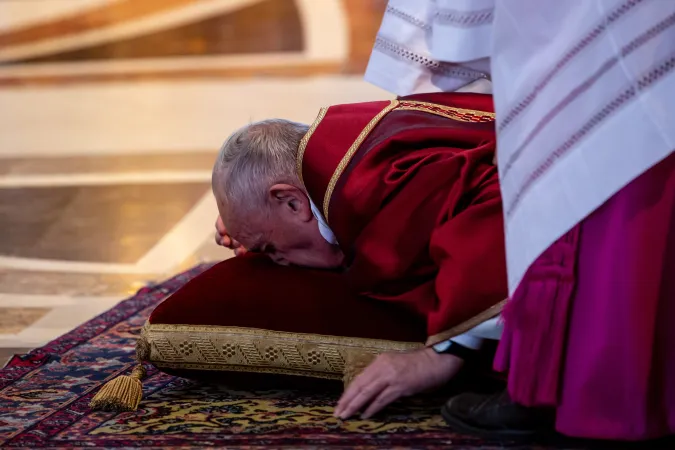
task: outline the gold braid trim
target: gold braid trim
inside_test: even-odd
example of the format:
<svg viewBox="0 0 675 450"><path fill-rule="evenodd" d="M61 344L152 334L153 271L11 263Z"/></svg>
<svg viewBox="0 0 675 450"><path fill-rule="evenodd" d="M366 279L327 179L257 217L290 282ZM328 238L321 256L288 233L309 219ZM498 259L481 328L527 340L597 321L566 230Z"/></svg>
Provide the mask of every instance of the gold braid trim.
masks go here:
<svg viewBox="0 0 675 450"><path fill-rule="evenodd" d="M477 123L486 122L491 122L495 120L495 114L488 112L476 110L452 107L426 102L406 100L392 100L390 104L386 107L371 120L362 131L350 147L336 168L328 184L323 203L323 209L324 217L328 222L328 214L331 198L336 185L340 177L363 142L379 122L390 112L394 110L412 110L419 111L441 116L456 121ZM311 131L304 137L308 140L311 136ZM304 153L305 142L304 147L302 143L300 147ZM317 121L323 118L321 114ZM301 169L301 159L298 164ZM319 122L314 122L317 126Z"/></svg>
<svg viewBox="0 0 675 450"><path fill-rule="evenodd" d="M414 110L433 114L445 117L454 120L464 122L491 122L495 120L495 113L480 111L476 110L452 107L427 102L415 101L407 101L400 101L399 106L395 109L400 110Z"/></svg>
<svg viewBox="0 0 675 450"><path fill-rule="evenodd" d="M329 206L333 192L338 181L343 172L360 146L370 133L385 115L397 107L399 104L399 100L391 100L389 105L382 110L371 120L361 132L338 164L328 184L323 203L323 209L324 217L328 222L328 216Z"/></svg>
<svg viewBox="0 0 675 450"><path fill-rule="evenodd" d="M466 321L458 325L447 330L432 336L427 339L426 345L431 346L447 340L464 333L484 322L500 314L507 301L506 299L505 299Z"/></svg>
<svg viewBox="0 0 675 450"><path fill-rule="evenodd" d="M142 334L150 346L149 362L159 367L179 369L190 369L279 373L342 380L347 361L355 354L368 354L375 355L386 352L403 352L421 348L424 344L373 339L275 331L250 328L220 326L153 324L146 323Z"/></svg>
<svg viewBox="0 0 675 450"><path fill-rule="evenodd" d="M253 366L230 365L210 364L180 363L175 363L153 362L152 364L158 368L163 369L201 370L223 372L235 372L258 373L287 375L308 377L332 380L343 380L344 375L335 373L327 373L303 370L295 369L286 369L273 367Z"/></svg>
<svg viewBox="0 0 675 450"><path fill-rule="evenodd" d="M299 177L300 181L304 184L302 172L302 165L305 152L309 141L311 137L321 122L324 118L328 110L328 106L320 109L320 111L317 117L306 133L301 140L298 149L296 159L296 171Z"/></svg>

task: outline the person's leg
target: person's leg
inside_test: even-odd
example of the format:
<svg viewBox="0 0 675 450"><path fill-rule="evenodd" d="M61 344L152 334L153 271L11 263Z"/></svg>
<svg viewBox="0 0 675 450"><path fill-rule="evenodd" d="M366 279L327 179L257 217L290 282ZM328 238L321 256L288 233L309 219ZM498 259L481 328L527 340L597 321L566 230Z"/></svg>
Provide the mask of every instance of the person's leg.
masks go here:
<svg viewBox="0 0 675 450"><path fill-rule="evenodd" d="M583 222L579 258L577 288L569 323L569 328L557 415L556 429L564 434L578 437L633 440L656 438L675 432L675 299L675 155L672 155L631 183Z"/></svg>
<svg viewBox="0 0 675 450"><path fill-rule="evenodd" d="M450 399L442 409L443 416L450 426L460 432L480 435L485 438L526 438L548 433L554 428L554 412L563 357L570 305L573 299L579 240L579 227L575 227L546 250L530 267L503 313L505 325L495 360L495 368L499 371L509 371L508 389L520 402L514 403L507 391L487 396L471 393L461 394ZM521 405L534 406L551 406L548 408L529 408Z"/></svg>
<svg viewBox="0 0 675 450"><path fill-rule="evenodd" d="M513 402L531 406L557 406L557 431L576 437L635 440L653 438L675 433L675 328L671 326L675 321L675 154L671 156L628 185L581 223L576 244L568 248L571 252L561 251L561 242L573 243L574 229L551 247L533 265L516 292L505 316L506 326L496 363L497 368L509 369L509 395L489 399L464 395L453 399L445 406L444 415L452 419L460 418L476 430L496 434L504 430L534 431L541 424L534 419L541 410L518 410L519 423L507 417ZM541 270L548 263L556 261L558 256L557 270ZM494 411L503 411L503 420L494 417Z"/></svg>

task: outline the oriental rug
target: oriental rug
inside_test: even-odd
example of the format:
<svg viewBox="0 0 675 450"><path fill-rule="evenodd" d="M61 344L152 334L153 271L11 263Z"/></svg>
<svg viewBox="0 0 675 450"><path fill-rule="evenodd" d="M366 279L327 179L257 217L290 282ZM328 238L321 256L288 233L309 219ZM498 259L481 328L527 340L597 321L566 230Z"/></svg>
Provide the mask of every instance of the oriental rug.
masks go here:
<svg viewBox="0 0 675 450"><path fill-rule="evenodd" d="M92 397L105 382L121 373L129 373L134 365L134 344L141 327L153 308L167 296L208 266L200 266L158 285L141 289L136 295L56 340L25 355L14 357L0 373L0 446L12 448L200 448L205 447L252 448L502 448L503 444L485 442L449 432L438 413L441 400L414 399L399 403L374 420L354 420L341 422L331 416L340 390L282 389L269 387L245 388L182 379L150 369L143 384L144 398L138 411L124 413L92 412L88 405Z"/></svg>

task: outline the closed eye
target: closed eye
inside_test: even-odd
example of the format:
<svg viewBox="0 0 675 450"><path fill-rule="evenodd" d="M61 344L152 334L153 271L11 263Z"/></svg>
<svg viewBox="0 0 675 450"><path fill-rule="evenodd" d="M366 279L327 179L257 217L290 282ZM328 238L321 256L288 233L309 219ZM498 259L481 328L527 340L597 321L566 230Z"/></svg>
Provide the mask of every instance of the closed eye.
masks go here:
<svg viewBox="0 0 675 450"><path fill-rule="evenodd" d="M260 243L262 244L257 244L247 251L257 253L272 254L276 253L276 249L273 245L269 244L264 244Z"/></svg>
<svg viewBox="0 0 675 450"><path fill-rule="evenodd" d="M261 244L257 244L248 249L248 252L257 253L262 253L263 251L263 245Z"/></svg>
<svg viewBox="0 0 675 450"><path fill-rule="evenodd" d="M273 245L269 244L268 244L263 248L263 252L266 254L272 254L276 253L276 249Z"/></svg>

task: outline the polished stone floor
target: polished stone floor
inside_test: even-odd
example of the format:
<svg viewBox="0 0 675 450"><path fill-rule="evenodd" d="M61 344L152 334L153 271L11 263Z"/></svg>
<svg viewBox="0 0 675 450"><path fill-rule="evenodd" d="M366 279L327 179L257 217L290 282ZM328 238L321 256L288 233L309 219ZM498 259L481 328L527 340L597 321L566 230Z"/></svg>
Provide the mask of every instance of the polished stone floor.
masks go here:
<svg viewBox="0 0 675 450"><path fill-rule="evenodd" d="M199 262L227 259L231 254L213 244L213 226L217 213L210 189L210 169L220 144L234 128L265 117L283 117L310 123L320 107L331 104L385 98L389 95L360 80L386 2L382 0L4 0L0 2L0 366L12 353L22 353L43 344L109 308L148 282L160 280Z"/></svg>

